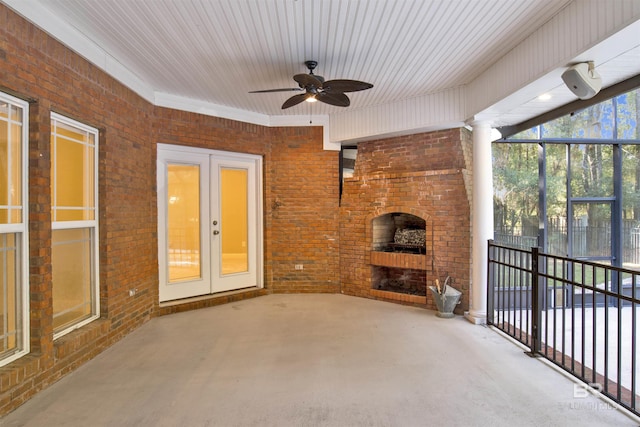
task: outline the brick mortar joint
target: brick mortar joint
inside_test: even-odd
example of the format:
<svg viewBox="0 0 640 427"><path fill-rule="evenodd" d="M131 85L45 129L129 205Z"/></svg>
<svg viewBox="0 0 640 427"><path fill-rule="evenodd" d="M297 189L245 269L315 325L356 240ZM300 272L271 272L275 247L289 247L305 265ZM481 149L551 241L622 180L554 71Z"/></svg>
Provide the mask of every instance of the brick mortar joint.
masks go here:
<svg viewBox="0 0 640 427"><path fill-rule="evenodd" d="M366 180L367 181L387 180L420 177L451 175L457 175L463 173L466 169L457 168L453 169L431 170L414 172L392 173L382 173L366 175L362 175L350 178L345 178L345 181L357 182Z"/></svg>

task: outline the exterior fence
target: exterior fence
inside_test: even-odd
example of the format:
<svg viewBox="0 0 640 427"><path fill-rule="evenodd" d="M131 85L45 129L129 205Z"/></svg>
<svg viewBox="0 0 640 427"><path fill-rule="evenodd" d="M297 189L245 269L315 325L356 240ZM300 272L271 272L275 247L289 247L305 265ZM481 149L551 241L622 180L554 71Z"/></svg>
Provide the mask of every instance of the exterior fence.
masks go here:
<svg viewBox="0 0 640 427"><path fill-rule="evenodd" d="M596 257L600 256L606 257L611 255L611 226L609 222L593 221L586 226L584 221L576 220L572 227L572 252L575 257L591 256ZM538 246L537 227L514 228L496 227L494 237L495 241L508 246L526 249ZM622 233L623 263L640 265L640 228L636 220L622 220ZM556 254L568 254L568 228L563 218L549 218L547 222L547 238L548 252Z"/></svg>
<svg viewBox="0 0 640 427"><path fill-rule="evenodd" d="M546 254L534 247L527 249L513 247L488 241L488 323L527 346L530 355L544 357L636 415L640 415L638 408L638 369L640 360L636 342L636 333L640 324L640 272L601 264Z"/></svg>

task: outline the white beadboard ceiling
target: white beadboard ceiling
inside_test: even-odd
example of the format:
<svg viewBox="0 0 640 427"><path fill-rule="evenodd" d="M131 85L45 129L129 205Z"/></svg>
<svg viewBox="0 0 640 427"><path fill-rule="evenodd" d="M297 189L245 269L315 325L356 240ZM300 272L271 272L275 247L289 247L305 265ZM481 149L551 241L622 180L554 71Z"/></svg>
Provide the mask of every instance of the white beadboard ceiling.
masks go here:
<svg viewBox="0 0 640 427"><path fill-rule="evenodd" d="M192 100L197 103L268 116L307 115L327 116L343 114L343 108L316 103L311 106L305 103L283 111L280 106L292 93L251 94L247 92L263 89L297 87L292 75L307 72L303 61L318 60L316 73L328 79L354 79L373 83L374 89L349 94L352 109L365 109L388 104L396 104L468 85L574 1L567 0L206 0L5 0L7 4L27 17L38 15L41 23L50 17L58 27L63 25L84 36L86 43L97 45L105 54L147 87L156 96ZM625 76L639 74L640 68L637 52L625 69ZM522 120L532 113L523 109L521 113L505 114L501 123Z"/></svg>

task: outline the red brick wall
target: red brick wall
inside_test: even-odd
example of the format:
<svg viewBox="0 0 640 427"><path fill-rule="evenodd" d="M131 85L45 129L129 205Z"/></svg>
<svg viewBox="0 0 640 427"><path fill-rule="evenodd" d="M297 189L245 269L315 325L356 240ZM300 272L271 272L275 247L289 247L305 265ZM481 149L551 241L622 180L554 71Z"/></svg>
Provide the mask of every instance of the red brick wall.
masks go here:
<svg viewBox="0 0 640 427"><path fill-rule="evenodd" d="M4 6L0 4L0 90L30 101L29 196L30 312L32 353L0 368L0 415L13 409L37 392L79 366L160 312L158 301L156 161L156 143L179 144L264 155L265 267L264 276L267 292L338 291L338 152L323 151L321 128L270 128L163 108L157 108ZM100 319L53 342L51 277L50 118L51 110L99 129ZM294 271L294 264L303 264L303 271ZM134 296L128 296L131 288L139 290Z"/></svg>
<svg viewBox="0 0 640 427"><path fill-rule="evenodd" d="M373 267L370 263L370 252L372 248L372 218L391 212L403 212L422 217L427 223L427 252L429 259L425 286L433 284L438 272L441 282L449 274L452 278L452 285L463 292L462 304L456 310L460 313L468 308L469 295L471 239L470 232L470 204L466 165L469 160L468 153L469 134L463 128L359 143L354 176L344 182L340 213L341 290L347 294L375 298L381 293L371 292ZM435 308L431 295L427 293L426 307ZM434 268L431 268L431 253L435 254ZM407 302L402 297L397 300Z"/></svg>
<svg viewBox="0 0 640 427"><path fill-rule="evenodd" d="M457 135L458 131L445 130L436 132L415 134L394 138L371 141L358 145L357 159L353 176L367 176L382 173L398 173L452 169L465 169L465 163L464 153L460 145L461 136Z"/></svg>
<svg viewBox="0 0 640 427"><path fill-rule="evenodd" d="M275 130L271 162L267 172L274 176L265 210L267 237L271 258L268 262L273 276L273 291L278 292L339 292L339 223L338 204L339 182L339 151L321 151L322 128L313 128L314 132L310 133L305 129L280 128ZM295 264L302 265L302 270L295 270Z"/></svg>

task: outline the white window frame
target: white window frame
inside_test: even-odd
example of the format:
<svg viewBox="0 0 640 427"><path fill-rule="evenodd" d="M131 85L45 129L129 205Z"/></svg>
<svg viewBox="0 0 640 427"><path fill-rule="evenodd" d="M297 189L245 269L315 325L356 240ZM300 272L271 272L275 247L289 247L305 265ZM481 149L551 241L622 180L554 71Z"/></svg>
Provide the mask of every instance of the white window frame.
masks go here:
<svg viewBox="0 0 640 427"><path fill-rule="evenodd" d="M29 126L29 106L27 102L9 95L0 92L0 100L9 104L21 108L23 113L21 122L22 128L21 136L22 140L22 156L21 160L22 172L21 176L22 184L21 198L22 204L22 222L18 224L0 224L0 234L10 234L15 233L17 237L16 241L20 248L19 255L21 260L16 267L19 272L18 289L16 289L16 296L20 296L21 302L16 308L21 311L17 319L20 324L17 339L21 340L21 346L12 353L0 360L0 367L14 361L30 352L30 340L29 331L30 327L29 308L29 265L28 206L28 160L29 156L28 147L29 136L28 132ZM7 122L11 123L10 115Z"/></svg>
<svg viewBox="0 0 640 427"><path fill-rule="evenodd" d="M52 231L68 229L89 229L91 236L91 255L92 285L91 289L92 295L91 308L93 314L87 318L75 323L64 329L54 334L54 340L59 338L95 320L100 317L100 311L99 252L98 193L98 179L99 135L98 129L92 127L59 114L52 112L51 115L52 126L51 131L53 136L54 130L53 121L75 127L81 130L94 135L94 204L94 220L70 221L52 221ZM52 171L51 176L52 188L55 193L56 190L55 175L55 168L57 164L55 160L56 153L52 144L51 148L52 162ZM53 218L53 213L57 207L55 204L55 199L52 194L51 204L52 206L52 220ZM54 282L51 286L55 286Z"/></svg>

